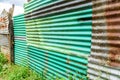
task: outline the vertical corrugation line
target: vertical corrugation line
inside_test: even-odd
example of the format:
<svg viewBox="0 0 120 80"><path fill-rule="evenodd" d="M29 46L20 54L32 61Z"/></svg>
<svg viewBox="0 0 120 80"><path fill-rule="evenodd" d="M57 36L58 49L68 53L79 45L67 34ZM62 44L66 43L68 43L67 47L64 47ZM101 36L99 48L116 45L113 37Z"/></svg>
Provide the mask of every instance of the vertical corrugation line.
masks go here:
<svg viewBox="0 0 120 80"><path fill-rule="evenodd" d="M91 56L89 57L88 70L88 75L90 79L91 80L98 80L96 79L105 80L119 80L120 78L120 45L120 40L119 36L120 32L119 23L120 14L119 12L120 4L119 0L97 0L99 1L93 0L93 13L92 30L92 47Z"/></svg>
<svg viewBox="0 0 120 80"><path fill-rule="evenodd" d="M33 5L32 8L30 5L34 4L38 1L40 1L41 0L32 0L31 2L25 5L25 14L27 37L28 52L29 60L30 67L37 71L38 72L42 72L47 75L48 80L50 80L52 76L54 78L58 76L59 77L64 78L67 80L71 77L75 78L77 80L81 78L87 79L87 72L88 56L90 55L91 49L91 44L92 24L92 3L91 1L83 0L64 1L64 0L57 1L57 0L45 0L40 3L37 3L37 7ZM46 2L48 1L49 2L45 4L41 4L45 2Z"/></svg>
<svg viewBox="0 0 120 80"><path fill-rule="evenodd" d="M26 40L26 29L24 17L24 14L20 14L22 15L15 16L13 19L14 29L14 52L15 64L19 65L23 65L23 66L27 65L27 47L26 43L27 45Z"/></svg>

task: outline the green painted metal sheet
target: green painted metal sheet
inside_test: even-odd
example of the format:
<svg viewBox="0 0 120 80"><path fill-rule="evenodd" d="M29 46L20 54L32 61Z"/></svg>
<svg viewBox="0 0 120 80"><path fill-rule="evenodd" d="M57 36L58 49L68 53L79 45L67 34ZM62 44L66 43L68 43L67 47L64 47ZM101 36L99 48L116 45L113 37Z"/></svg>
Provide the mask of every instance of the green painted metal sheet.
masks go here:
<svg viewBox="0 0 120 80"><path fill-rule="evenodd" d="M27 50L26 41L20 40L15 40L14 43L15 41L14 48L14 52L15 60L15 64L22 65L27 65Z"/></svg>
<svg viewBox="0 0 120 80"><path fill-rule="evenodd" d="M26 36L26 29L25 24L24 15L22 13L21 15L15 16L13 19L14 23L13 21L14 29L14 35L17 36Z"/></svg>
<svg viewBox="0 0 120 80"><path fill-rule="evenodd" d="M85 58L73 55L69 55L65 54L52 51L45 50L31 46L29 46L28 49L29 56L30 66L34 68L35 67L36 67L38 71L43 71L47 73L52 73L51 75L62 77L67 78L65 77L70 77L71 75L75 75L79 77L80 79L82 74L82 76L88 74L86 73L87 67L88 66L86 66L88 62L87 62ZM55 74L58 73L57 75ZM70 74L65 74L68 73Z"/></svg>
<svg viewBox="0 0 120 80"><path fill-rule="evenodd" d="M77 80L81 78L87 79L87 72L88 56L90 55L91 49L91 44L92 24L92 5L91 1L79 0L64 1L60 0L61 1L55 0L45 0L40 2L42 3L36 3L40 1L41 0L33 0L31 1L25 5L25 11L26 31L27 41L28 51L29 63L30 67L38 72L45 72L43 73L47 75L48 80L51 80L51 76L55 78L57 76L67 79L66 80L71 76ZM34 5L33 6L29 6L32 5ZM37 4L35 5L32 4Z"/></svg>
<svg viewBox="0 0 120 80"><path fill-rule="evenodd" d="M23 14L16 16L13 18L14 24L14 54L15 64L20 65L26 66L27 64L27 50L26 35L26 30L24 16Z"/></svg>

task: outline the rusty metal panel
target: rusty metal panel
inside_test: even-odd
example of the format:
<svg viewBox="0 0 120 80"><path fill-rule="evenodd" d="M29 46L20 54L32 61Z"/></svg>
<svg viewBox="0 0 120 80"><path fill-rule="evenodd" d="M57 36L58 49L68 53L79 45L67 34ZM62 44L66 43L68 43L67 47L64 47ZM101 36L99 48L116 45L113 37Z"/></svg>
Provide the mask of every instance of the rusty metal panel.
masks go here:
<svg viewBox="0 0 120 80"><path fill-rule="evenodd" d="M7 35L0 35L0 46L8 46L9 44L9 36Z"/></svg>
<svg viewBox="0 0 120 80"><path fill-rule="evenodd" d="M9 29L8 31L9 27L8 29L9 21L9 17L7 11L4 9L0 15L0 34L8 34L9 33Z"/></svg>
<svg viewBox="0 0 120 80"><path fill-rule="evenodd" d="M93 27L92 38L91 55L89 58L88 69L88 75L90 79L91 80L120 80L120 25L119 27L120 23L120 1L118 0L93 0L93 19L92 23L93 23L92 29Z"/></svg>
<svg viewBox="0 0 120 80"><path fill-rule="evenodd" d="M118 0L111 0L107 2L106 12L105 16L106 15L107 30L108 43L109 51L109 57L110 61L109 61L108 65L115 67L119 67L120 69L120 61L119 63L120 59L120 9L119 11L120 7L120 1Z"/></svg>

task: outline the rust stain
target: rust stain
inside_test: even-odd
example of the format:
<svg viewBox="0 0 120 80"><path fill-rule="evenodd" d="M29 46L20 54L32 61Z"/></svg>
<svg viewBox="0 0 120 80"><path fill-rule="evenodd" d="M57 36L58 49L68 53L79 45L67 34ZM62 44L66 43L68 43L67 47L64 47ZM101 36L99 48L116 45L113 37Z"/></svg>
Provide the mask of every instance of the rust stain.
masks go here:
<svg viewBox="0 0 120 80"><path fill-rule="evenodd" d="M7 23L6 25L7 19L6 17L0 17L0 30L6 29L7 27Z"/></svg>
<svg viewBox="0 0 120 80"><path fill-rule="evenodd" d="M97 0L92 0L93 4L93 8L92 23L92 46L93 46L91 50L91 54L97 54L102 55L108 53L108 51L104 50L107 49L107 43L103 43L99 42L99 40L106 41L107 41L106 25L105 20L105 11L106 1L103 2L102 0L96 1ZM106 65L107 61L107 60L100 56L92 56L94 55L90 56L97 61L98 58L100 61L100 62L96 64L100 65ZM96 35L99 34L101 35ZM102 48L104 47L105 49ZM101 26L101 30L100 28ZM93 60L92 62L94 62ZM103 34L105 35L102 35ZM97 48L98 47L100 48Z"/></svg>
<svg viewBox="0 0 120 80"><path fill-rule="evenodd" d="M92 53L100 52L100 55L102 55L105 53L109 54L107 55L107 59L106 59L102 58L107 62L104 64L107 65L114 67L120 67L120 0L109 0L103 1L105 2L93 0L93 16L92 18L93 22L92 27L93 25L92 30L92 34L98 34L102 34L99 36L95 36L93 35L92 38L93 39L97 41L93 42L92 41L92 46L94 46L94 48L92 48ZM99 39L103 41L104 40L107 42L103 43L97 42ZM102 63L103 62L101 57L98 58L100 59ZM97 49L96 46L102 47L98 49ZM106 49L102 49L103 46ZM94 56L91 57L95 58ZM101 29L98 28L102 27L101 28ZM100 7L101 5L101 9ZM99 6L99 10L98 8ZM102 28L103 26L103 30ZM103 54L101 54L102 52ZM103 34L105 35L102 35Z"/></svg>
<svg viewBox="0 0 120 80"><path fill-rule="evenodd" d="M109 47L108 45L109 49L109 53L108 60L109 58L108 65L115 67L120 67L120 25L119 27L120 23L120 9L119 11L120 7L120 0L108 0L106 8L106 12L105 17L106 15L107 30L108 43Z"/></svg>
<svg viewBox="0 0 120 80"><path fill-rule="evenodd" d="M117 61L115 60L120 61L120 55L112 54L110 54L109 57L111 60L115 61ZM115 51L114 50L114 52L115 52Z"/></svg>

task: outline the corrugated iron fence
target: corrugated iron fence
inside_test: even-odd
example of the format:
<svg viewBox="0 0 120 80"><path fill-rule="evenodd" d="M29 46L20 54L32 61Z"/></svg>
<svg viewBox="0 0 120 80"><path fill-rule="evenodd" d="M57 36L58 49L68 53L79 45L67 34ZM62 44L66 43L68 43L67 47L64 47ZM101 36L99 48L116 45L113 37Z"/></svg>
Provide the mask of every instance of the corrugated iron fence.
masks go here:
<svg viewBox="0 0 120 80"><path fill-rule="evenodd" d="M91 2L87 1L77 1L79 0L74 1L70 1L46 0L43 1L39 0L35 0L30 2L30 3L25 5L25 15L26 23L27 35L28 53L30 61L30 67L40 72L44 72L44 74L46 74L48 79L50 80L49 77L57 76L68 79L67 78L72 76L78 78L78 79L84 77L86 78L87 74L87 67L88 61L87 59L90 54L91 37L92 29L92 6ZM33 5L35 6L30 6Z"/></svg>
<svg viewBox="0 0 120 80"><path fill-rule="evenodd" d="M76 80L83 78L83 80L86 80L88 75L90 80L98 80L96 79L105 80L119 80L120 78L120 41L119 36L120 32L119 23L119 14L120 16L119 10L120 4L119 0L91 0L93 1L87 0L31 0L29 3L25 4L24 9L25 7L25 17L27 46L26 50L27 50L28 65L33 69L40 73L42 73L41 72L45 74L48 80L51 80L51 76L54 80L56 76L57 77L61 77L67 80L68 79L72 77ZM21 47L26 46L22 44L25 39L25 36L24 38L18 33L22 34L23 30L22 21L20 22L23 18L19 17L14 17L16 24L15 34L17 34L15 38L16 44L15 46L21 46ZM15 51L15 55L19 57L14 60L19 63L24 54L19 53L23 48L18 47L15 47L16 53ZM26 57L26 52L25 55Z"/></svg>

